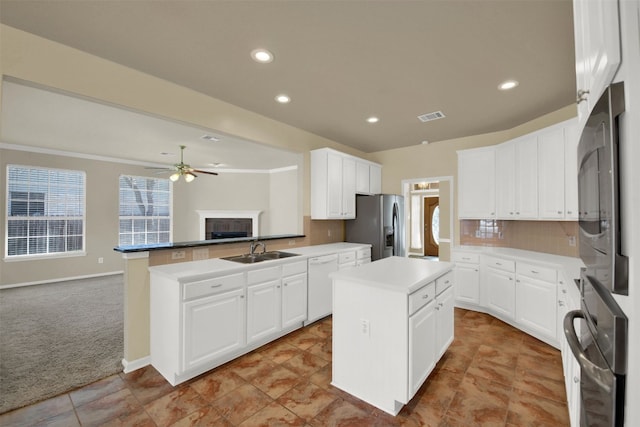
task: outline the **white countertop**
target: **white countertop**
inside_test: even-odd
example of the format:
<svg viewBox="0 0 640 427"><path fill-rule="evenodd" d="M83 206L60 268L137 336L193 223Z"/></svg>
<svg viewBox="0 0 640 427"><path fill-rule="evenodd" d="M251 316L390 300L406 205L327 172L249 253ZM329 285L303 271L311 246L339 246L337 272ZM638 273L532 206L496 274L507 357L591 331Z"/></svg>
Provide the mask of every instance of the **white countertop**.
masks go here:
<svg viewBox="0 0 640 427"><path fill-rule="evenodd" d="M295 248L287 249L286 252L294 253L310 257L319 256L353 250L365 247L370 247L370 244L350 243L342 242L336 243L319 245Z"/></svg>
<svg viewBox="0 0 640 427"><path fill-rule="evenodd" d="M580 268L584 267L584 264L580 258L570 257L517 249L497 247L465 246L457 246L452 249L452 252L466 252L490 255L517 261L532 262L541 265L561 270L568 280L576 279L580 277Z"/></svg>
<svg viewBox="0 0 640 427"><path fill-rule="evenodd" d="M424 259L397 257L384 258L355 268L343 270L330 274L330 278L337 280L347 280L409 294L415 291L449 271L454 267L454 263L434 261Z"/></svg>
<svg viewBox="0 0 640 427"><path fill-rule="evenodd" d="M310 257L342 252L370 246L369 244L341 243L336 243L332 244L328 244L287 249L282 251L301 255L299 256L272 260L251 264L244 264L226 260L219 258L215 258L204 260L183 262L149 267L149 272L153 275L160 275L177 281L181 283L197 281L222 275L238 273L254 269L267 268L285 263L294 262L298 260L303 261Z"/></svg>

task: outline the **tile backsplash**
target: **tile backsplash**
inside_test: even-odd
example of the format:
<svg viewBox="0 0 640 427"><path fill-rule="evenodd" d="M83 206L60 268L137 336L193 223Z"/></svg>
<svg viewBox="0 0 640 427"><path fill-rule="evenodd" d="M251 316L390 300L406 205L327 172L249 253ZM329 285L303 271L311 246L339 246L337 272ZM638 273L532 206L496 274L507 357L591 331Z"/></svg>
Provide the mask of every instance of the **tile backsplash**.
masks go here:
<svg viewBox="0 0 640 427"><path fill-rule="evenodd" d="M505 247L573 257L578 257L578 222L573 221L514 221L492 220L460 220L460 245Z"/></svg>

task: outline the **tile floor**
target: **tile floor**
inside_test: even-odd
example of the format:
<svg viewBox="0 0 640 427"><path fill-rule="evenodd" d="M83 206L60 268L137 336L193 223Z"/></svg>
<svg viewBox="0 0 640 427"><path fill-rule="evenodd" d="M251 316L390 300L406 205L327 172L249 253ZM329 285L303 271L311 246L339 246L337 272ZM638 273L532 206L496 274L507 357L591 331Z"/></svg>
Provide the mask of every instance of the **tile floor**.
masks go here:
<svg viewBox="0 0 640 427"><path fill-rule="evenodd" d="M455 340L418 393L397 417L393 417L331 386L331 318L324 319L179 386L171 387L151 366L131 373L115 375L69 393L0 416L2 427L31 425L64 426L303 426L307 427L326 426L569 426L560 354L557 350L488 315L460 309L455 310Z"/></svg>

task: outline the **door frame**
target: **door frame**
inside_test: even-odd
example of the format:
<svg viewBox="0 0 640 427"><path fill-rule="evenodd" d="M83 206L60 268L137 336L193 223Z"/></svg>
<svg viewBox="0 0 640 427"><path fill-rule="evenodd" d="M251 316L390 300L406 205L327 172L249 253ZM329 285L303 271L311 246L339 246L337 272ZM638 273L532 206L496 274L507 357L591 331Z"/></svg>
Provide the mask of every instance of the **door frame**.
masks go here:
<svg viewBox="0 0 640 427"><path fill-rule="evenodd" d="M448 203L447 207L449 210L449 231L448 235L440 234L440 239L439 256L441 260L450 260L454 232L455 228L454 219L454 187L455 182L453 176L437 176L432 177L404 179L401 182L402 193L404 197L405 211L405 238L405 242L407 242L407 256L409 255L410 243L410 226L409 228L411 214L410 209L410 204L411 190L414 184L422 183L441 182L447 182L449 186ZM439 190L441 211L443 206L442 193L442 189ZM423 223L421 233L424 234L424 224ZM424 214L422 220L424 222ZM422 237L424 242L424 235Z"/></svg>

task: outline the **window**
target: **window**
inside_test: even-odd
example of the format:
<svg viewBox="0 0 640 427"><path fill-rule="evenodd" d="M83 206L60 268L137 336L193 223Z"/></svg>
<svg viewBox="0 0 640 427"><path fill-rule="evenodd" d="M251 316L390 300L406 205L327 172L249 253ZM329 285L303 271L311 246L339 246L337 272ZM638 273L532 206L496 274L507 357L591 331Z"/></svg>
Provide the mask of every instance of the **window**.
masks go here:
<svg viewBox="0 0 640 427"><path fill-rule="evenodd" d="M119 245L123 246L166 243L171 241L171 187L169 179L156 179L152 178L127 176L122 175L119 180Z"/></svg>
<svg viewBox="0 0 640 427"><path fill-rule="evenodd" d="M81 171L62 170L14 165L7 165L7 214L6 257L28 257L75 253L84 253L85 220L85 173Z"/></svg>

